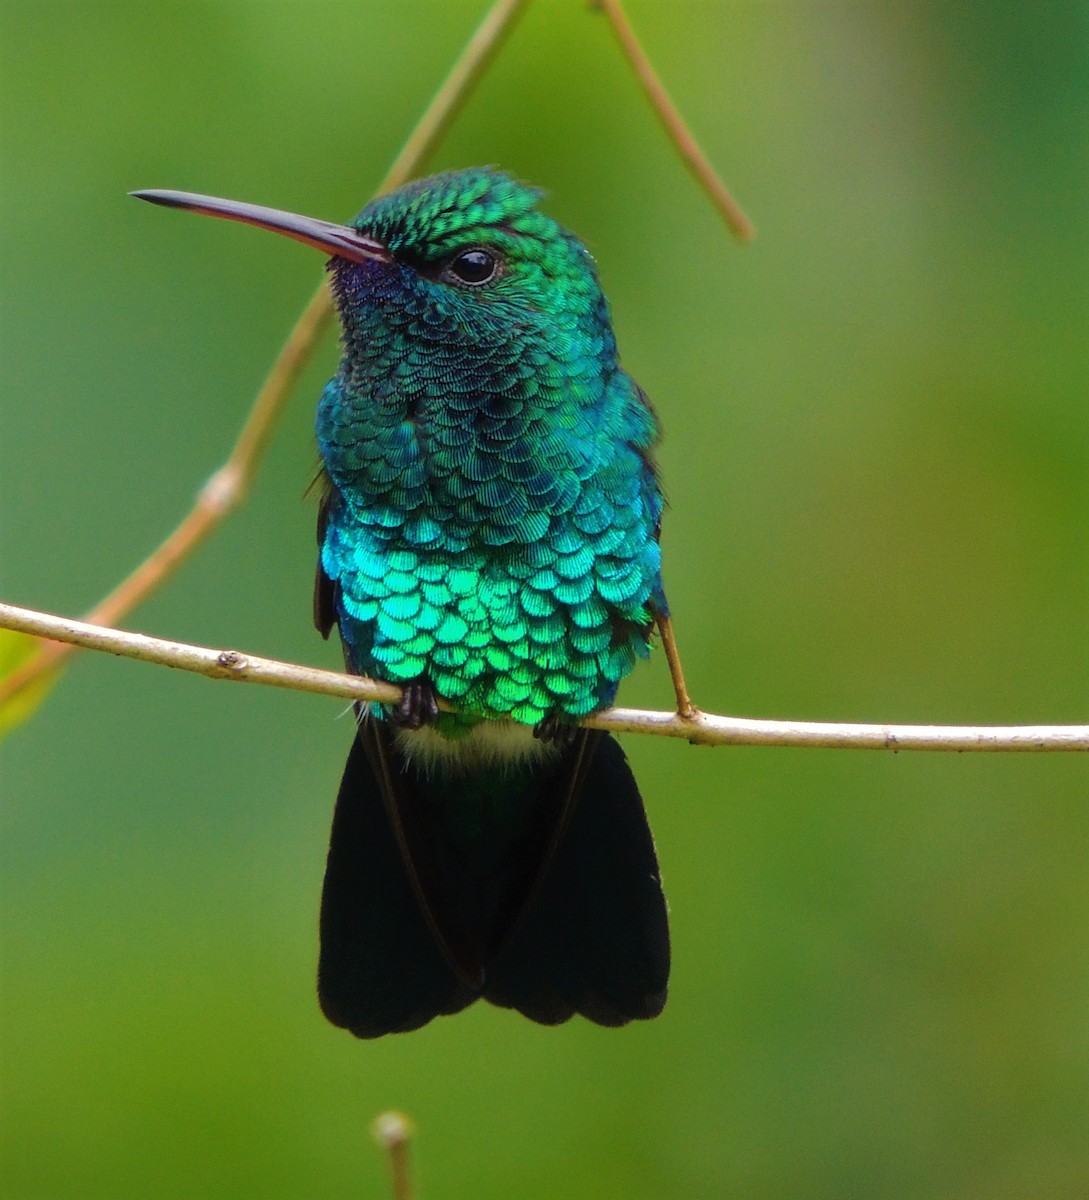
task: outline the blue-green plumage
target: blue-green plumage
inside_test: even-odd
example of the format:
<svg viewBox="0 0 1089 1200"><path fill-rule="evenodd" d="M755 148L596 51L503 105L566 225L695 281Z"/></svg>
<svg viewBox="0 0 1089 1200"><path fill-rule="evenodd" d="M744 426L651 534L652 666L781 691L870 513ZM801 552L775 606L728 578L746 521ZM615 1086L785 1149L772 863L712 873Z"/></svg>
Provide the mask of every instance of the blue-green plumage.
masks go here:
<svg viewBox="0 0 1089 1200"><path fill-rule="evenodd" d="M400 682L426 676L439 693L471 713L534 724L553 712L579 718L611 701L621 678L646 651L651 601L662 607L657 531L662 505L649 452L656 435L654 418L640 390L619 367L609 315L590 256L580 242L533 206L538 194L501 174L480 170L437 177L374 202L355 223L392 250L393 263L334 261L333 282L344 329L345 358L319 404L317 428L321 453L334 489L322 549L322 569L337 584L340 627L356 669ZM502 257L496 278L485 286L457 286L434 275L457 251L482 246Z"/></svg>
<svg viewBox="0 0 1089 1200"><path fill-rule="evenodd" d="M573 733L570 723L612 702L620 679L646 654L654 613L665 613L658 540L662 501L651 454L658 430L646 398L619 365L609 313L590 255L580 242L537 208L539 193L498 172L475 168L419 181L370 204L348 228L206 198L157 193L146 198L259 224L327 249L343 334L344 358L318 404L317 432L326 482L320 517L315 617L324 634L337 624L350 669L407 686L403 704L365 716L340 787L323 899L320 989L326 1015L362 1037L409 1029L482 996L550 1024L579 1012L604 1025L655 1015L664 1003L669 957L664 902L639 792L617 744L602 734ZM458 709L438 714L436 698Z"/></svg>

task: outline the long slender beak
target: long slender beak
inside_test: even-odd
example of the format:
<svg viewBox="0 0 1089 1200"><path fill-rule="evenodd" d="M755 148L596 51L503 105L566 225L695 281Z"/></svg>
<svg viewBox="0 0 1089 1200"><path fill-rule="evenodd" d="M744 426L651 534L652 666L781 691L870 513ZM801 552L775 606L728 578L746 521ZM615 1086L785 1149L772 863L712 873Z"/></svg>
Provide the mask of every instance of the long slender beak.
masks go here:
<svg viewBox="0 0 1089 1200"><path fill-rule="evenodd" d="M131 192L132 196L156 204L240 222L279 233L320 250L329 255L359 262L379 261L386 262L393 261L390 252L382 243L350 227L253 204L187 192L151 189Z"/></svg>

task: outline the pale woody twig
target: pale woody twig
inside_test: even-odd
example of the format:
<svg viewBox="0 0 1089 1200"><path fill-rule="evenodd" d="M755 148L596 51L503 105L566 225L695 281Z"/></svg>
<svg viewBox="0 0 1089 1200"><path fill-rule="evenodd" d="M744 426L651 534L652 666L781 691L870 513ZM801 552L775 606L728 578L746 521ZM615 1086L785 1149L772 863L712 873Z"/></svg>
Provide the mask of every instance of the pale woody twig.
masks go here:
<svg viewBox="0 0 1089 1200"><path fill-rule="evenodd" d="M581 724L614 732L651 734L681 738L702 745L763 745L900 750L1007 751L1089 751L1089 725L998 727L920 726L757 720L698 713L688 720L674 713L612 708L587 717ZM259 657L234 650L220 650L164 640L0 603L0 627L222 679L230 679L357 700L390 703L400 699L401 689L388 683Z"/></svg>

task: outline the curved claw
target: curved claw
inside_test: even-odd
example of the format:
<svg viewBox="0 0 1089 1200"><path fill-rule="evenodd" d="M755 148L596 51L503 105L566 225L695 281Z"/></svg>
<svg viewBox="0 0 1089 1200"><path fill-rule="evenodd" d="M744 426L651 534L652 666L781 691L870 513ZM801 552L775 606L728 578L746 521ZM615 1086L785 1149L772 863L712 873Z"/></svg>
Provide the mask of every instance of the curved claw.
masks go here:
<svg viewBox="0 0 1089 1200"><path fill-rule="evenodd" d="M408 729L417 729L435 720L439 713L437 694L432 684L428 680L421 678L404 686L401 700L391 710L391 720L395 725Z"/></svg>
<svg viewBox="0 0 1089 1200"><path fill-rule="evenodd" d="M553 745L562 750L569 748L573 743L579 731L578 725L555 714L550 714L535 725L533 729L533 736L542 741Z"/></svg>

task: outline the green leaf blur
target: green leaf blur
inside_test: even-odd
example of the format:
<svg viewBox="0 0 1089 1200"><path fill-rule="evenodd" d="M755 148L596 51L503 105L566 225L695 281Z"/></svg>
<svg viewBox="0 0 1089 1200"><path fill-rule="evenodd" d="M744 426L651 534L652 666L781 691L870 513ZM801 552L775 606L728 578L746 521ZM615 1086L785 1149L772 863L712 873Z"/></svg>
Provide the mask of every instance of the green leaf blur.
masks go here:
<svg viewBox="0 0 1089 1200"><path fill-rule="evenodd" d="M0 739L29 718L43 701L54 681L54 677L50 676L17 691L6 700L0 701ZM40 644L38 640L28 635L12 630L0 629L0 689L19 670L37 654Z"/></svg>
<svg viewBox="0 0 1089 1200"><path fill-rule="evenodd" d="M1089 799L1085 758L705 749L627 738L658 839L676 939L672 999L659 1021L615 1032L576 1023L549 1031L484 1005L409 1036L363 1045L323 1023L313 995L317 908L328 819L352 729L337 702L208 681L86 653L38 713L0 747L0 1093L4 1126L0 1194L13 1200L387 1196L386 1166L365 1135L371 1117L394 1105L419 1123L419 1182L426 1197L973 1200L1074 1200L1089 1189ZM611 299L624 360L663 416L666 577L694 698L706 709L754 716L944 722L1084 722L1089 679L1087 245L1089 74L1085 11L1064 3L630 3L631 17L682 111L761 232L738 250L665 141L600 18L578 0L537 0L455 129L435 168L495 162L549 189L549 210L589 241ZM263 372L319 274L313 252L217 222L177 219L126 198L137 187L191 188L341 220L360 208L485 7L476 2L5 3L0 4L0 235L2 246L0 499L3 598L74 615L86 609L166 533L225 454ZM129 625L166 636L337 666L311 627L313 406L336 353L330 338L291 407L249 504ZM623 703L667 707L669 680L659 657L625 684Z"/></svg>

